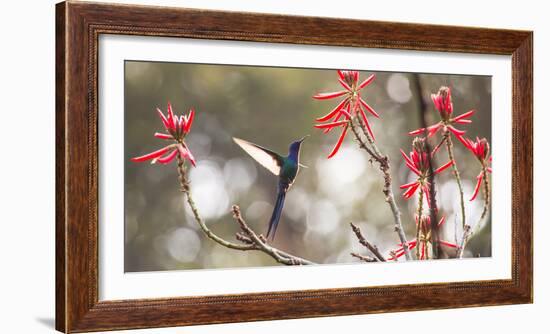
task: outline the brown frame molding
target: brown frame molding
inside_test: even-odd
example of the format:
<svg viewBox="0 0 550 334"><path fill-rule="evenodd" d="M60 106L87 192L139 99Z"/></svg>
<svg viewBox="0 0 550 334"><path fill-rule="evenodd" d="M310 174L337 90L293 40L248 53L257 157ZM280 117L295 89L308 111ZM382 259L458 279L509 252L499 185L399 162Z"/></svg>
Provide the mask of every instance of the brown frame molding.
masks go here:
<svg viewBox="0 0 550 334"><path fill-rule="evenodd" d="M533 299L532 201L533 157L532 127L533 117L533 32L527 31L503 30L340 19L197 10L191 9L104 4L67 1L56 5L56 330L67 332L75 332L173 326L230 322L435 309L525 303L531 303ZM512 165L512 279L502 280L317 290L196 297L115 301L98 301L97 194L97 84L98 38L100 34L140 35L324 45L509 55L512 59L513 160Z"/></svg>

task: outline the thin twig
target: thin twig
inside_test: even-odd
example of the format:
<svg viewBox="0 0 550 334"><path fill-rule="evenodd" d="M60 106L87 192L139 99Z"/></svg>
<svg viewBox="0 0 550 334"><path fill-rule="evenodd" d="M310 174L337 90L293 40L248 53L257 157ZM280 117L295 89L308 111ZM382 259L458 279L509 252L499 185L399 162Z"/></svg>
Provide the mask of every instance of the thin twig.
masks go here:
<svg viewBox="0 0 550 334"><path fill-rule="evenodd" d="M437 205L436 193L435 184L435 178L433 166L433 160L430 156L429 163L428 186L430 191L428 195L430 199L429 204L430 219L431 225L431 239L432 247L433 259L438 259L440 254L439 243L439 234L438 225L437 210L438 212ZM430 151L430 145L426 140L426 146L429 153Z"/></svg>
<svg viewBox="0 0 550 334"><path fill-rule="evenodd" d="M433 158L434 156L443 144L444 142L445 144L445 138L442 138L441 140L434 148L431 152L431 157Z"/></svg>
<svg viewBox="0 0 550 334"><path fill-rule="evenodd" d="M350 223L350 225L357 238L360 243L364 246L374 255L376 259L375 261L385 262L386 261L384 257L380 252L378 249L378 247L372 244L368 241L366 239L363 235L359 227L352 223ZM359 257L359 256L354 255L354 253L351 254L354 256ZM366 261L369 262L374 262L372 261Z"/></svg>
<svg viewBox="0 0 550 334"><path fill-rule="evenodd" d="M423 208L423 202L424 192L423 187L420 187L419 192L419 194L417 206L417 218L418 220L416 226L416 238L417 242L416 253L417 260L421 259L420 258L420 253L421 239L420 241L421 233L422 220Z"/></svg>
<svg viewBox="0 0 550 334"><path fill-rule="evenodd" d="M379 164L383 162L380 157L379 155L375 154L375 153L364 141L357 129L357 125L355 123L355 117L351 117L350 120L351 129L358 143L359 147L363 149L370 155L372 159L376 160ZM359 121L358 122L361 124Z"/></svg>
<svg viewBox="0 0 550 334"><path fill-rule="evenodd" d="M186 172L184 161L178 155L177 166L178 174L181 191L185 194L188 205L192 212L196 222L207 237L217 243L227 248L244 251L253 250L260 251L270 256L278 262L287 265L309 265L316 264L308 260L298 257L277 249L267 244L266 240L261 235L257 235L246 223L242 217L239 207L234 205L232 209L234 217L241 229L243 233L237 233L236 237L242 244L228 241L220 237L210 230L206 225L200 214L192 196L190 187Z"/></svg>
<svg viewBox="0 0 550 334"><path fill-rule="evenodd" d="M361 118L360 120L359 118L359 125L370 146L371 146L374 153L373 156L377 159L382 159L385 157L384 156L377 146L374 140L371 136L369 131L367 129L366 125Z"/></svg>
<svg viewBox="0 0 550 334"><path fill-rule="evenodd" d="M237 240L238 240L244 243L248 244L252 244L254 243L248 236L241 232L237 232L235 236Z"/></svg>
<svg viewBox="0 0 550 334"><path fill-rule="evenodd" d="M490 195L491 191L489 182L488 177L488 172L486 166L482 166L482 174L484 189L483 187L484 195L484 205L483 210L478 221L475 226L472 227L466 224L465 228L464 228L462 240L457 250L457 257L462 259L464 252L465 248L470 239L475 233L475 228L477 228L483 224L484 220L488 217L487 213L489 212L490 200Z"/></svg>
<svg viewBox="0 0 550 334"><path fill-rule="evenodd" d="M242 229L250 238L258 248L257 249L269 255L274 258L277 262L288 265L310 265L315 263L308 260L292 255L268 245L264 238L254 232L246 223L242 217L240 209L237 205L233 205L232 209L234 217Z"/></svg>
<svg viewBox="0 0 550 334"><path fill-rule="evenodd" d="M470 225L466 225L464 229L462 239L460 244L458 248L457 249L457 258L461 258L463 257L465 248L470 238L473 234L472 229Z"/></svg>
<svg viewBox="0 0 550 334"><path fill-rule="evenodd" d="M383 175L384 181L383 192L385 196L385 200L390 207L394 218L394 229L398 236L404 248L405 258L408 260L412 260L408 246L408 242L401 221L401 213L396 203L391 184L392 182L390 171L390 165L388 157L382 154L370 136L361 120L357 120L361 128L369 143L369 145L367 145L360 134L355 123L355 117L351 117L350 122L351 128L356 140L361 148L363 149L379 164L379 168Z"/></svg>
<svg viewBox="0 0 550 334"><path fill-rule="evenodd" d="M490 194L491 192L490 185L488 177L488 171L486 166L482 166L482 175L484 187L484 207L478 223L482 221L486 216L489 210L490 202Z"/></svg>
<svg viewBox="0 0 550 334"><path fill-rule="evenodd" d="M371 263L372 262L378 262L378 260L372 257L352 252L353 253L350 253L352 256L357 258L361 260L362 261Z"/></svg>
<svg viewBox="0 0 550 334"><path fill-rule="evenodd" d="M239 244L227 241L213 233L206 225L204 221L200 215L190 191L190 186L186 175L184 161L178 156L177 166L179 179L181 190L186 196L187 201L188 205L191 210L196 221L201 229L206 235L207 237L225 247L238 250L247 250L256 249L256 246L252 244Z"/></svg>
<svg viewBox="0 0 550 334"><path fill-rule="evenodd" d="M458 187L459 191L461 210L462 225L464 229L466 225L465 205L464 198L464 193L461 179L459 170L458 170L456 161L454 155L453 149L453 145L449 130L445 128L444 136L446 144L447 151L449 159L454 162L451 167Z"/></svg>

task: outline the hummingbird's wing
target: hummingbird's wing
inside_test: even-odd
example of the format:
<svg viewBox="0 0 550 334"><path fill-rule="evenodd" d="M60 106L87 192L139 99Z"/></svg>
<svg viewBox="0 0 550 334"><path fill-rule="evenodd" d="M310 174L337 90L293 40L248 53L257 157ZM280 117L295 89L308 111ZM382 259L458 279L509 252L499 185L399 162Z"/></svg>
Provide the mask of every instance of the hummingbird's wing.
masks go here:
<svg viewBox="0 0 550 334"><path fill-rule="evenodd" d="M279 175L284 158L278 154L270 150L244 140L237 138L233 137L234 142L237 144L255 160L264 167L276 175Z"/></svg>

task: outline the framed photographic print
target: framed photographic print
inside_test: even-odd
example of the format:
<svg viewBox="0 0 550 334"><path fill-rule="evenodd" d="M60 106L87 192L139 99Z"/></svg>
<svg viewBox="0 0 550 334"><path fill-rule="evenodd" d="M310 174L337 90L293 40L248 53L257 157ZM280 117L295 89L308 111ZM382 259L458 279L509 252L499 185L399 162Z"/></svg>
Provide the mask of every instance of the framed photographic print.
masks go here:
<svg viewBox="0 0 550 334"><path fill-rule="evenodd" d="M532 302L532 32L413 24L91 3L70 1L57 4L56 35L56 153L56 329L66 332L77 332L433 309Z"/></svg>

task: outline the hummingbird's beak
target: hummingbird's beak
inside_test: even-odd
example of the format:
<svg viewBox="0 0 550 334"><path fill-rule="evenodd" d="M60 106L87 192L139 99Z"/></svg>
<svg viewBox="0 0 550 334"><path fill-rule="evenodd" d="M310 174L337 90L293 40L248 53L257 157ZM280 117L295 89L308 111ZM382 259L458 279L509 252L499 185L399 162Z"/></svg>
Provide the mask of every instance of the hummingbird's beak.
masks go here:
<svg viewBox="0 0 550 334"><path fill-rule="evenodd" d="M308 137L311 135L307 135L303 137L298 141L301 143Z"/></svg>

